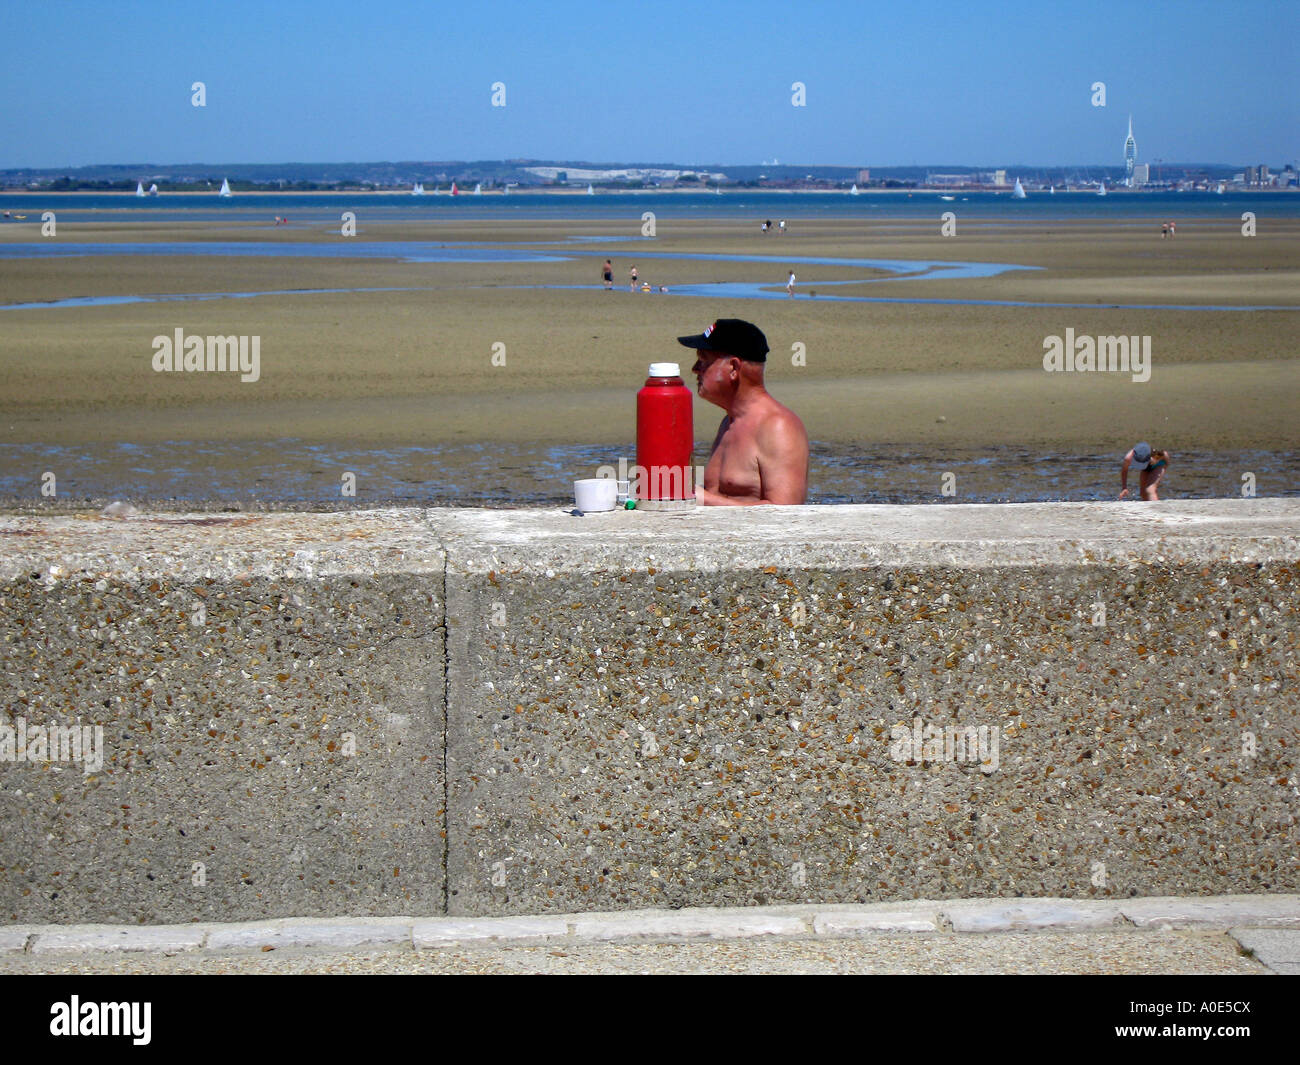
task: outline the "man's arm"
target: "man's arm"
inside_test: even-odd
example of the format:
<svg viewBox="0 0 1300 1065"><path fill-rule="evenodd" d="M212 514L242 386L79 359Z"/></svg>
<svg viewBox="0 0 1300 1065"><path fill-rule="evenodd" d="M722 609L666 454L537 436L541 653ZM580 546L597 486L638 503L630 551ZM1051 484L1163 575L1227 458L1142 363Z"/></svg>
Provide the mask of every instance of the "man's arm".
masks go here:
<svg viewBox="0 0 1300 1065"><path fill-rule="evenodd" d="M743 499L728 497L701 487L696 494L698 503L709 505L737 506L772 505L802 505L806 500L809 447L806 432L800 419L790 411L784 409L764 420L757 434L757 460L760 477L760 499Z"/></svg>
<svg viewBox="0 0 1300 1065"><path fill-rule="evenodd" d="M809 446L806 432L801 420L789 409L782 409L779 415L766 420L759 435L759 461L762 490L762 502L778 505L802 505L806 500L809 457Z"/></svg>
<svg viewBox="0 0 1300 1065"><path fill-rule="evenodd" d="M1121 469L1121 490L1119 498L1122 499L1127 495L1128 489L1127 483L1128 473L1132 459L1133 453L1131 449L1125 456L1122 462Z"/></svg>

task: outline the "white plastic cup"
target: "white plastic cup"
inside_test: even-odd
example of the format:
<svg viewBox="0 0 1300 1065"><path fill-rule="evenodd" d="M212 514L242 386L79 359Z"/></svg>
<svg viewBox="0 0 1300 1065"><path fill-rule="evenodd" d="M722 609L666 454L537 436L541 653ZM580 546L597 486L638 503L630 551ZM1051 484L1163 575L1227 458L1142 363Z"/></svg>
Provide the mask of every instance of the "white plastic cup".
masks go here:
<svg viewBox="0 0 1300 1065"><path fill-rule="evenodd" d="M578 480L574 482L575 508L584 512L592 512L611 511L616 509L617 495L617 483L615 479L606 477Z"/></svg>

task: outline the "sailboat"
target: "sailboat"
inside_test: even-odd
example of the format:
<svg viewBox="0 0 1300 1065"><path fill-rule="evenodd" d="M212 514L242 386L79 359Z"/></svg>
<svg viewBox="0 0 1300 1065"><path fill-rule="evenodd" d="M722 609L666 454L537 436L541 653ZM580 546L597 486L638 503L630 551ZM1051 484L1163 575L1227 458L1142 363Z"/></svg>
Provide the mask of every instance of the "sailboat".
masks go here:
<svg viewBox="0 0 1300 1065"><path fill-rule="evenodd" d="M587 195L594 195L594 190L593 186L589 183L587 190Z"/></svg>
<svg viewBox="0 0 1300 1065"><path fill-rule="evenodd" d="M849 194L854 196L859 195L859 191L855 182L849 191Z"/></svg>
<svg viewBox="0 0 1300 1065"><path fill-rule="evenodd" d="M1012 194L1013 198L1018 199L1026 199L1026 193L1019 178L1017 178L1015 184Z"/></svg>
<svg viewBox="0 0 1300 1065"><path fill-rule="evenodd" d="M457 186L454 180L453 180L450 191L450 195L455 196L459 194Z"/></svg>
<svg viewBox="0 0 1300 1065"><path fill-rule="evenodd" d="M1104 178L1099 184L1097 195L1102 196L1107 195L1106 188L1105 189Z"/></svg>
<svg viewBox="0 0 1300 1065"><path fill-rule="evenodd" d="M1223 182L1220 182L1217 187L1216 194L1223 195L1225 191L1225 186Z"/></svg>
<svg viewBox="0 0 1300 1065"><path fill-rule="evenodd" d="M138 181L135 195L138 197L144 197L146 194L143 187L142 183Z"/></svg>
<svg viewBox="0 0 1300 1065"><path fill-rule="evenodd" d="M148 191L148 195L153 196L158 196L158 187L156 183L152 183Z"/></svg>
<svg viewBox="0 0 1300 1065"><path fill-rule="evenodd" d="M426 194L422 183L417 183L414 184L411 195L416 196L422 196Z"/></svg>
<svg viewBox="0 0 1300 1065"><path fill-rule="evenodd" d="M481 195L482 193L481 183L476 183L473 195Z"/></svg>
<svg viewBox="0 0 1300 1065"><path fill-rule="evenodd" d="M1054 189L1054 185L1050 186L1049 187L1049 194L1053 194L1053 196L1055 191Z"/></svg>
<svg viewBox="0 0 1300 1065"><path fill-rule="evenodd" d="M219 196L224 197L231 197L232 193L227 179L224 178L219 192Z"/></svg>

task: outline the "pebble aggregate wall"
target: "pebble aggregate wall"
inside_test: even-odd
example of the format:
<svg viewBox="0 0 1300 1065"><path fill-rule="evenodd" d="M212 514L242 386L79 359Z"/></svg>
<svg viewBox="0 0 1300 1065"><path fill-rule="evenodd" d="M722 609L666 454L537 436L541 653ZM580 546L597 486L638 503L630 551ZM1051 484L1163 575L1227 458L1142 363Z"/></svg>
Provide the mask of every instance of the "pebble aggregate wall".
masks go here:
<svg viewBox="0 0 1300 1065"><path fill-rule="evenodd" d="M490 513L460 518L464 542L449 546L449 910L453 915L986 896L1128 897L1140 895L1297 890L1297 520L1297 505L1225 504L1098 505L813 508L635 522L616 514L541 523ZM902 743L924 726L986 729L977 751Z"/></svg>
<svg viewBox="0 0 1300 1065"><path fill-rule="evenodd" d="M443 555L418 511L370 515L159 516L130 519L0 519L0 629L3 653L1 725L101 724L103 732L103 769L87 775L83 761L0 761L0 921L159 923L286 916L439 912L443 906Z"/></svg>
<svg viewBox="0 0 1300 1065"><path fill-rule="evenodd" d="M0 923L179 922L298 916L433 914L492 916L645 908L1027 896L1092 897L1298 892L1300 502L1248 500L1175 503L805 507L571 516L553 511L395 511L231 517L0 518L1 723L80 720L104 725L104 767L87 776L77 764L0 762Z"/></svg>

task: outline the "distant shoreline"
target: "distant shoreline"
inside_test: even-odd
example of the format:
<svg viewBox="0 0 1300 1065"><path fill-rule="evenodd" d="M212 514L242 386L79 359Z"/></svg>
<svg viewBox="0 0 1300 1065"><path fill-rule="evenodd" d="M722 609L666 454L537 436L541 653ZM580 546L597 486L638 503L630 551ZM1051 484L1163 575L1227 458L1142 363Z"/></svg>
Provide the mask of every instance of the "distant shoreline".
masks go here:
<svg viewBox="0 0 1300 1065"><path fill-rule="evenodd" d="M661 195L779 195L852 196L848 189L752 187L691 188L600 188L589 194L584 188L529 187L512 189L508 194L502 189L485 189L480 192L458 190L456 198L490 196L504 198L508 195L539 195L563 197ZM251 196L374 196L419 198L450 197L450 191L427 191L420 197L403 188L361 189L286 189L269 187L237 190L223 200ZM176 197L217 197L220 193L204 189L169 190L140 198L134 191L108 189L47 190L24 188L0 189L2 196L118 196L124 199L158 200ZM866 196L928 195L934 197L971 194L1012 196L1013 188L1003 187L950 188L946 187L876 188L859 189L857 195ZM1222 195L1300 195L1300 187L1272 187L1226 188ZM1153 188L1130 189L1123 186L1107 187L1107 195L1151 195L1184 191L1214 191ZM1056 188L1061 195L1096 194L1094 187ZM1032 195L1052 195L1045 190L1034 188L1026 190Z"/></svg>

